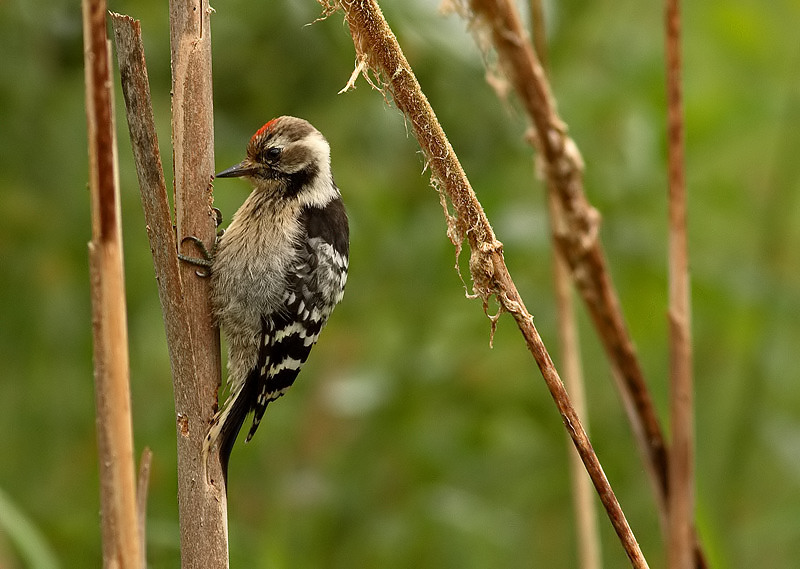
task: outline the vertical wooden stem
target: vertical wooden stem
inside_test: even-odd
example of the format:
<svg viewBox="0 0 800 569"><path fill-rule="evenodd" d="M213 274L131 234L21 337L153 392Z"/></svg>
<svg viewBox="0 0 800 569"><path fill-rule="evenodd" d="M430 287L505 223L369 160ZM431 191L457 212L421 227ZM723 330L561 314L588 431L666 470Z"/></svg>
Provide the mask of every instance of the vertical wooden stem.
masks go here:
<svg viewBox="0 0 800 569"><path fill-rule="evenodd" d="M192 316L206 306L206 297L187 297L180 273L175 235L172 224L150 97L149 83L139 22L127 16L112 13L113 24L129 129L160 298L173 376L178 442L178 489L182 559L183 567L226 568L228 563L227 530L227 501L219 462L212 459L207 473L201 459L202 442L216 402L216 387L219 382L219 348L211 318L193 321ZM207 215L207 202L202 202L201 215ZM192 282L201 280L192 272L187 278ZM202 196L207 186L203 186L198 194ZM218 483L206 484L209 477Z"/></svg>
<svg viewBox="0 0 800 569"><path fill-rule="evenodd" d="M92 239L89 245L93 326L98 448L99 453L104 567L128 569L144 568L137 516L129 378L129 364L116 148L113 114L109 46L106 34L106 6L104 0L83 0L83 16L87 122L89 149L90 185L92 219Z"/></svg>
<svg viewBox="0 0 800 569"><path fill-rule="evenodd" d="M580 356L577 325L575 316L569 267L558 248L554 247L553 258L554 284L558 317L558 332L561 355L561 367L565 385L571 397L577 413L583 418L584 424L588 431L587 418L588 414ZM602 562L599 531L597 523L595 503L590 479L586 477L579 455L570 448L570 467L580 565L581 569L600 569ZM550 222L555 235L555 227L560 217L558 201L551 187L546 193L550 212Z"/></svg>
<svg viewBox="0 0 800 569"><path fill-rule="evenodd" d="M178 427L179 493L182 563L183 569L228 568L227 524L223 481L217 464L207 477L197 475L206 470L202 462L202 444L212 415L215 410L220 379L220 353L219 334L213 320L209 297L209 281L197 275L194 267L182 263L180 274L189 325L195 371L191 384L176 385L175 398ZM185 237L194 236L203 241L210 250L215 240L215 218L212 210L213 148L213 123L210 20L211 10L207 0L171 0L169 4L172 74L172 135L175 178L174 182L178 249ZM196 250L188 249L187 254L196 255Z"/></svg>

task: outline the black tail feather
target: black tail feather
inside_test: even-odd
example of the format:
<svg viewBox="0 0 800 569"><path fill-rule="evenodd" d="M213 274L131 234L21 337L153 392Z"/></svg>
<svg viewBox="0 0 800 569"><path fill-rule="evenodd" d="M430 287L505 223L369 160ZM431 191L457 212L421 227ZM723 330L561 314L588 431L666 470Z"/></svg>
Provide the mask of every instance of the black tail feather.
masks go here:
<svg viewBox="0 0 800 569"><path fill-rule="evenodd" d="M259 368L255 367L248 375L242 389L232 404L231 410L222 426L219 437L219 455L224 477L227 485L229 460L233 447L247 415L252 410L251 406L257 395L259 382Z"/></svg>

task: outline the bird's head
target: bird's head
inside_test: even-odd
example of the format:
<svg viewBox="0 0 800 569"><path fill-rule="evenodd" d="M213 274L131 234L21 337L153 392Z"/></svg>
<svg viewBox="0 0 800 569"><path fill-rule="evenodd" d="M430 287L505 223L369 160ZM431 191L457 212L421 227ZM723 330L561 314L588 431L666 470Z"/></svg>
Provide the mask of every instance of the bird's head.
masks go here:
<svg viewBox="0 0 800 569"><path fill-rule="evenodd" d="M320 191L327 193L322 186L328 184L333 185L330 172L330 146L321 133L306 120L289 116L281 116L266 123L253 135L248 145L246 158L240 163L217 174L216 178L237 177L246 177L250 179L257 190L261 189L270 192L275 192L285 197L299 197L303 202L314 203L321 200L323 196L314 195Z"/></svg>

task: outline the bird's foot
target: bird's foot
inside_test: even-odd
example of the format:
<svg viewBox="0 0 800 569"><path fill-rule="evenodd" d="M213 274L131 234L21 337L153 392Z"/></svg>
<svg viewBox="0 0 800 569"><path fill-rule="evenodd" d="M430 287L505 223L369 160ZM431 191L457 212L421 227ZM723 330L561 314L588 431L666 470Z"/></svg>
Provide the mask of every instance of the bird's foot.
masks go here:
<svg viewBox="0 0 800 569"><path fill-rule="evenodd" d="M193 257L179 253L178 254L178 258L182 261L200 267L195 272L197 276L205 278L210 276L212 264L213 256L208 250L203 241L194 236L188 236L181 239L181 244L187 241L193 242L199 250L202 256L202 258Z"/></svg>

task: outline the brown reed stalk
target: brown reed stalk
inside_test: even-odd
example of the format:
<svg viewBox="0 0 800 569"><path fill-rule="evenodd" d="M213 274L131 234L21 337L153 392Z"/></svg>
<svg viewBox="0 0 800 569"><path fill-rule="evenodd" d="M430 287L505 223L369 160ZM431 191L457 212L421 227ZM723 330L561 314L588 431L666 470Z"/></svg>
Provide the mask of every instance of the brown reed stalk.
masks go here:
<svg viewBox="0 0 800 569"><path fill-rule="evenodd" d="M534 144L539 151L547 178L554 186L563 211L563 228L558 231L557 242L569 264L576 284L612 364L614 377L647 471L652 481L663 526L668 526L669 494L669 458L663 432L622 313L599 238L599 215L586 199L583 187L583 163L576 145L566 133L566 126L557 114L548 81L524 31L515 4L509 0L469 0L468 9L460 3L461 11L476 24L488 29L501 63L535 128ZM699 538L693 533L695 567L704 568L707 564Z"/></svg>
<svg viewBox="0 0 800 569"><path fill-rule="evenodd" d="M109 568L140 569L144 567L137 512L129 376L129 361L116 146L109 46L106 34L106 5L104 0L83 0L84 57L92 232L89 250L94 348L94 366L101 507L103 566Z"/></svg>
<svg viewBox="0 0 800 569"><path fill-rule="evenodd" d="M548 81L525 32L515 5L507 0L470 0L468 10L462 10L472 21L488 30L502 66L519 97L534 126L535 140L547 178L554 186L563 214L563 227L558 229L557 244L568 263L574 280L612 364L617 371L618 387L639 447L645 458L644 463L651 475L661 511L666 511L667 479L667 456L663 433L614 289L602 246L598 238L600 216L587 200L583 190L583 162L576 145L566 132L566 126L557 114Z"/></svg>

